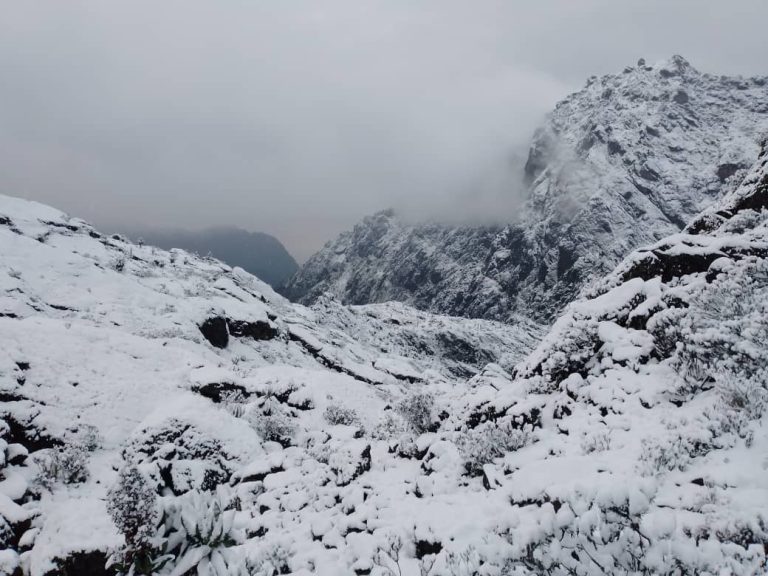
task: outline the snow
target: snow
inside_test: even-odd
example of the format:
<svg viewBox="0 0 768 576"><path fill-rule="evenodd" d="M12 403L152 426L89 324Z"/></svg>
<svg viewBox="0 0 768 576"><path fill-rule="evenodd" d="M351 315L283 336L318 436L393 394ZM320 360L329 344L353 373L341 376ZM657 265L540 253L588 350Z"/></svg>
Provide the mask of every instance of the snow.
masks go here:
<svg viewBox="0 0 768 576"><path fill-rule="evenodd" d="M0 317L1 454L0 519L19 533L1 542L0 570L48 576L76 552L112 553L125 543L106 510L107 493L127 461L135 462L162 504L186 506L198 496L196 521L207 522L205 503L220 493L238 502L225 512L232 521L233 543L191 547L184 557L219 566L218 574L256 573L266 564L294 574L400 573L404 575L660 573L750 574L765 571L768 515L768 429L764 416L768 290L768 211L743 207L745 200L758 198L766 171L766 151L739 188L711 207L719 219L703 231L676 232L631 255L569 306L532 352L542 332L535 323L508 324L435 315L399 303L347 306L325 296L310 308L293 304L241 270L179 251L167 252L101 235L87 224L40 205L0 195L0 213L12 223L0 224L0 308L14 313ZM63 445L78 449L89 426L101 437L86 455L87 478L67 485L59 477L42 483L45 460ZM273 329L264 339L231 335L225 348L213 347L199 327L210 318L235 322L268 322ZM398 406L414 392L435 397L435 426L424 434L410 426ZM326 415L334 406L353 416L342 424ZM267 420L286 437L264 438ZM473 471L467 464L481 453L491 455ZM499 438L512 447L500 452L487 444ZM658 269L642 265L650 253L659 258ZM674 267L658 255L675 255Z"/></svg>
<svg viewBox="0 0 768 576"><path fill-rule="evenodd" d="M348 305L397 300L431 312L499 320L518 326L528 317L549 324L588 286L612 270L630 251L679 232L694 216L735 189L759 154L759 140L768 128L768 80L764 77L751 78L729 77L700 72L683 59L678 56L653 65L631 66L622 72L593 79L558 104L534 136L525 168L520 167L521 187L527 194L527 203L501 226L457 226L439 223L413 223L388 211L372 215L335 239L308 260L287 287L287 295L303 303L317 302L327 291Z"/></svg>

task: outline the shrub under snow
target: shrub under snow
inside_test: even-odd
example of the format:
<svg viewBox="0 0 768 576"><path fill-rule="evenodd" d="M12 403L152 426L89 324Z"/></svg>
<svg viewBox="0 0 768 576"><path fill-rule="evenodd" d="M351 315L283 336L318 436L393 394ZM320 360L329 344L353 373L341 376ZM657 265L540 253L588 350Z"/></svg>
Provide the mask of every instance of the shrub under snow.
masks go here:
<svg viewBox="0 0 768 576"><path fill-rule="evenodd" d="M430 431L434 428L435 418L435 402L434 397L431 393L423 392L414 392L402 399L397 406L398 410L404 419L414 432L421 434Z"/></svg>
<svg viewBox="0 0 768 576"><path fill-rule="evenodd" d="M295 425L287 413L276 400L269 398L265 403L260 410L253 410L248 415L248 419L251 425L265 441L276 442L284 446L289 446L295 433Z"/></svg>
<svg viewBox="0 0 768 576"><path fill-rule="evenodd" d="M74 484L84 482L89 478L88 463L88 454L86 449L78 444L68 444L62 447L53 449L46 455L39 460L39 474L38 479L41 485L50 490L57 481L66 484Z"/></svg>
<svg viewBox="0 0 768 576"><path fill-rule="evenodd" d="M329 404L323 414L325 420L332 425L353 425L359 423L359 417L354 409L349 408L336 404Z"/></svg>
<svg viewBox="0 0 768 576"><path fill-rule="evenodd" d="M136 574L152 574L154 569L153 548L152 540L155 533L155 525L158 514L156 494L150 484L135 464L127 464L119 471L117 483L108 491L107 509L114 523L125 539L125 547L112 557L112 562L121 573Z"/></svg>
<svg viewBox="0 0 768 576"><path fill-rule="evenodd" d="M517 450L524 446L528 441L529 435L525 432L514 428L508 423L501 424L493 423L486 423L464 433L458 442L460 450L464 458L464 465L468 473L475 476L482 474L484 465L488 464L510 452Z"/></svg>

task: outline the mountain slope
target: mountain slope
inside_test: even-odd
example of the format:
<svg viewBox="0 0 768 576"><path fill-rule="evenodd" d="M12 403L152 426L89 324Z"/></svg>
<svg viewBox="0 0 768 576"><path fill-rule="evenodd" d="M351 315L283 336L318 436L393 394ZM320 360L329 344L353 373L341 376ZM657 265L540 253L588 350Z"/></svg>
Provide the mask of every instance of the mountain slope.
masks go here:
<svg viewBox="0 0 768 576"><path fill-rule="evenodd" d="M522 356L539 332L487 321L433 316L399 304L346 307L326 297L310 309L286 301L255 277L211 259L125 243L44 205L0 197L0 572L38 576L61 574L116 574L122 565L150 563L154 574L252 575L297 574L445 575L764 574L768 547L768 354L768 148L738 187L690 222L686 229L635 252L570 306L530 355ZM512 371L501 367L522 358Z"/></svg>
<svg viewBox="0 0 768 576"><path fill-rule="evenodd" d="M105 500L124 461L137 462L158 493L157 506L171 505L175 497L230 481L251 501L259 495L246 470L284 457L271 454L281 447L255 421L274 427L277 412L298 431L290 443L309 442L322 427L325 407L354 406L356 417L374 423L381 412L416 384L449 388L494 361L510 369L537 341L541 329L530 323L522 329L489 322L430 316L398 305L345 310L328 300L313 310L291 304L247 272L179 250L166 251L102 235L86 223L36 203L0 196L0 469L0 572L40 575L58 573L103 573L107 553L121 546L122 538L108 516ZM341 437L351 462L360 457L363 440Z"/></svg>
<svg viewBox="0 0 768 576"><path fill-rule="evenodd" d="M343 301L356 304L397 300L431 311L514 322L519 314L551 322L591 279L608 272L629 250L680 230L689 219L736 186L757 156L757 137L768 123L768 82L765 78L741 79L700 73L679 56L651 67L641 63L619 74L590 79L585 88L560 102L534 138L525 171L531 192L519 222L499 229L405 224L388 211L368 218L311 257L284 290L290 299L310 303L326 291Z"/></svg>
<svg viewBox="0 0 768 576"><path fill-rule="evenodd" d="M210 255L234 267L240 267L273 286L279 286L290 278L298 269L298 265L279 240L268 234L247 231L239 228L219 227L196 231L174 230L155 230L130 233L130 237L142 239L144 243L166 249L179 248L202 255Z"/></svg>

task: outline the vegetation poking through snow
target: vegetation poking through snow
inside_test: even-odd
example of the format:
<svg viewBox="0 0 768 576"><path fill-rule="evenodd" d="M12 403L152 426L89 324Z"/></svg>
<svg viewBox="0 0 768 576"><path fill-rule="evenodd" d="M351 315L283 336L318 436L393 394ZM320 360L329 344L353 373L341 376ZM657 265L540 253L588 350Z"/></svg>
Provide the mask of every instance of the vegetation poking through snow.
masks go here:
<svg viewBox="0 0 768 576"><path fill-rule="evenodd" d="M325 420L332 425L344 425L349 426L359 424L359 416L355 410L339 404L329 404L323 414Z"/></svg>
<svg viewBox="0 0 768 576"><path fill-rule="evenodd" d="M477 476L483 473L483 467L510 452L514 452L529 443L529 433L515 428L509 422L503 423L487 422L462 434L458 441L458 445L464 458L464 467L470 475Z"/></svg>
<svg viewBox="0 0 768 576"><path fill-rule="evenodd" d="M124 547L113 554L111 562L120 573L127 576L153 574L157 563L157 554L155 536L155 528L159 513L156 493L148 481L135 464L127 463L119 470L117 482L108 492L107 509L115 525L124 538Z"/></svg>
<svg viewBox="0 0 768 576"><path fill-rule="evenodd" d="M405 421L414 432L419 434L433 430L436 422L435 405L435 398L430 392L412 392L406 396L398 403L397 408Z"/></svg>

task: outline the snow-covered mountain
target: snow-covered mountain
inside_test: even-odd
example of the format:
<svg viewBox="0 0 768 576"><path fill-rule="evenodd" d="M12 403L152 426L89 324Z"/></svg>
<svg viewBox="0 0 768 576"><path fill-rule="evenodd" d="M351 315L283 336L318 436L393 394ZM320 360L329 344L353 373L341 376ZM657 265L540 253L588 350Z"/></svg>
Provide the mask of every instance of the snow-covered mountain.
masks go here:
<svg viewBox="0 0 768 576"><path fill-rule="evenodd" d="M687 221L736 186L757 157L757 138L768 125L768 78L734 78L701 73L679 56L652 66L641 61L621 73L590 79L582 90L560 102L533 139L525 172L530 193L519 222L502 227L457 227L435 224L415 225L405 223L391 212L378 213L335 239L309 260L283 291L294 300L310 303L327 291L346 303L359 304L397 300L434 312L515 322L522 315L549 322L592 280L612 269L630 250L681 230Z"/></svg>
<svg viewBox="0 0 768 576"><path fill-rule="evenodd" d="M527 357L540 332L535 326L433 316L399 304L346 307L325 297L312 309L289 303L253 276L213 260L131 244L118 237L104 237L86 223L39 204L0 196L0 547L0 573L29 575L145 573L183 575L369 574L373 575L764 574L768 544L768 372L768 154L765 150L740 187L694 218L687 228L630 255L567 310Z"/></svg>
<svg viewBox="0 0 768 576"><path fill-rule="evenodd" d="M160 229L125 231L131 238L141 239L144 243L166 249L178 248L204 255L210 255L234 267L240 267L274 287L282 285L293 276L298 269L298 264L279 240L273 236L259 232L253 232L234 227L213 227L200 230L186 230Z"/></svg>
<svg viewBox="0 0 768 576"><path fill-rule="evenodd" d="M329 427L336 440L321 431L325 407L351 405L368 428L411 387L426 384L449 388L491 365L502 375L535 346L543 330L532 322L513 327L486 321L435 316L394 304L346 308L326 299L311 309L290 303L261 281L240 269L179 250L166 251L99 233L86 223L34 202L0 196L0 397L2 445L0 501L0 573L16 573L21 552L24 574L69 574L102 573L107 550L119 544L121 538L107 513L105 498L124 459L138 462L160 494L179 494L227 481L254 504L263 483L252 483L262 466L280 468L279 460L306 457L263 440L250 423L258 413L281 414L297 428L296 442L318 443L317 451L343 443L342 459L357 459L366 442ZM259 532L255 516L247 530ZM83 444L96 451L91 454L80 449Z"/></svg>

